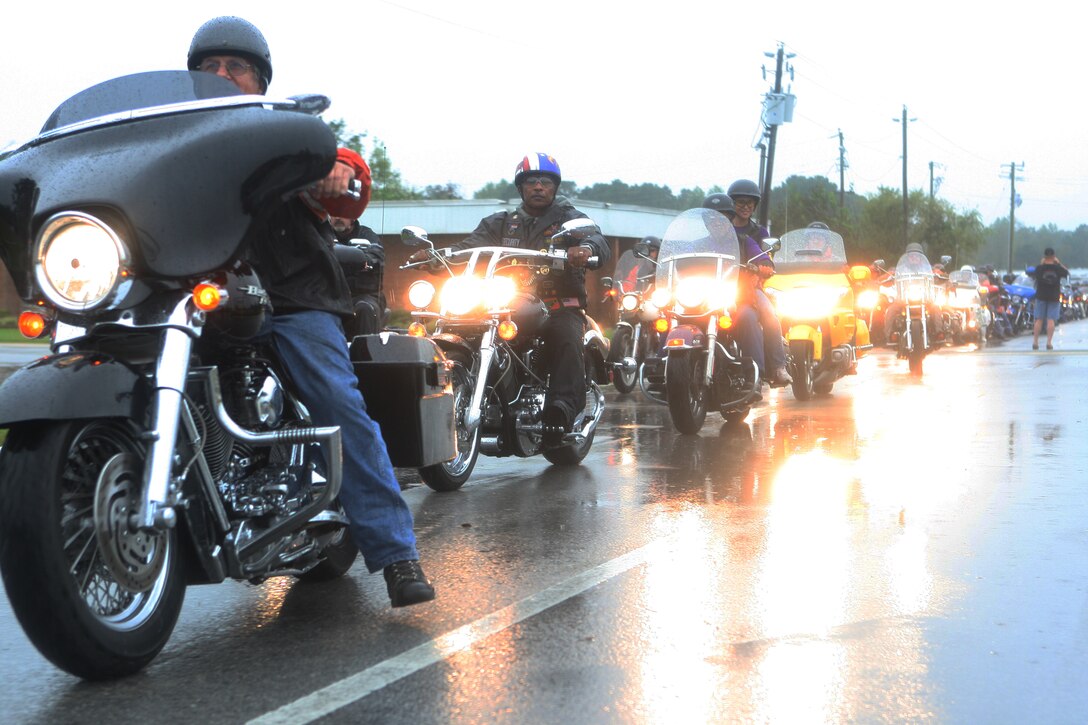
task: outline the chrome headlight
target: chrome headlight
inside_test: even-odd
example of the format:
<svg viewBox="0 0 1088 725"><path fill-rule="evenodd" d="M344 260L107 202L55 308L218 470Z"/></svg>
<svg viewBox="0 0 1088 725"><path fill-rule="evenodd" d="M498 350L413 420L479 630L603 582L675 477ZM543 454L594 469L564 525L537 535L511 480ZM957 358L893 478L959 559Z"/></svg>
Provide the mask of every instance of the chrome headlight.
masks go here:
<svg viewBox="0 0 1088 725"><path fill-rule="evenodd" d="M651 304L660 309L668 307L671 302L671 296L669 290L663 287L657 287L651 294Z"/></svg>
<svg viewBox="0 0 1088 725"><path fill-rule="evenodd" d="M623 310L630 312L639 308L641 300L638 294L630 293L625 295L621 298L620 305Z"/></svg>
<svg viewBox="0 0 1088 725"><path fill-rule="evenodd" d="M680 280L676 288L676 302L686 309L694 309L704 305L710 292L714 280L704 277L691 277Z"/></svg>
<svg viewBox="0 0 1088 725"><path fill-rule="evenodd" d="M77 212L62 212L49 218L38 235L35 274L45 296L59 308L72 311L86 311L104 306L116 298L119 290L128 280L129 253L127 249L115 231L102 221L88 214Z"/></svg>
<svg viewBox="0 0 1088 725"><path fill-rule="evenodd" d="M440 300L442 309L449 314L456 316L466 315L481 304L482 299L481 288L481 282L478 278L470 276L459 276L449 279L442 288Z"/></svg>
<svg viewBox="0 0 1088 725"><path fill-rule="evenodd" d="M410 285L408 292L408 298L410 303L414 308L422 310L428 308L435 296L435 288L433 284L425 280L417 280Z"/></svg>

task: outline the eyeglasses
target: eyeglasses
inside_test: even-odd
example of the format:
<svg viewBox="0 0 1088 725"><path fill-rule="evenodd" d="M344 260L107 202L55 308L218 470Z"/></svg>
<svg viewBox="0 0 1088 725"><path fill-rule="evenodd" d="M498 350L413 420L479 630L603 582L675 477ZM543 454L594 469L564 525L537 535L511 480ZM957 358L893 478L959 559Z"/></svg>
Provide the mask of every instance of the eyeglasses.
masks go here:
<svg viewBox="0 0 1088 725"><path fill-rule="evenodd" d="M212 73L218 73L221 67L225 67L228 77L235 78L245 74L245 73L256 69L256 66L234 59L228 60L224 63L214 59L206 59L200 64L198 68L201 72Z"/></svg>
<svg viewBox="0 0 1088 725"><path fill-rule="evenodd" d="M737 207L749 207L753 208L756 206L756 202L754 199L746 198L738 198L733 200L734 206Z"/></svg>
<svg viewBox="0 0 1088 725"><path fill-rule="evenodd" d="M555 187L556 183L551 177L545 176L527 176L522 179L522 184L528 186L533 186L539 184L545 188L551 188Z"/></svg>

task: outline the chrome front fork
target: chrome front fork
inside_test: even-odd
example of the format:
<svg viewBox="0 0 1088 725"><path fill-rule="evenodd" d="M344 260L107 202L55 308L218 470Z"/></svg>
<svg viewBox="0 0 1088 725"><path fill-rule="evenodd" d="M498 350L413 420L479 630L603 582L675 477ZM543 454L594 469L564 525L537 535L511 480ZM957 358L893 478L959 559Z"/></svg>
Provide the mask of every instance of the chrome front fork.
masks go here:
<svg viewBox="0 0 1088 725"><path fill-rule="evenodd" d="M464 426L466 431L471 434L475 432L482 419L482 405L490 367L494 358L495 350L495 339L497 332L497 323L492 319L491 324L481 337L479 366L472 398L465 416Z"/></svg>

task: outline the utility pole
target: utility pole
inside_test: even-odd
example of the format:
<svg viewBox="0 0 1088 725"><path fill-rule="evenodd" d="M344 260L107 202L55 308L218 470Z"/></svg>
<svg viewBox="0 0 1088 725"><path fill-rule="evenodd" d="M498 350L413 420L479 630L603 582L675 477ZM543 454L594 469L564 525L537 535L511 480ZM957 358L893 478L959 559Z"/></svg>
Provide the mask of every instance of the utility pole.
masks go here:
<svg viewBox="0 0 1088 725"><path fill-rule="evenodd" d="M934 197L934 162L930 160L929 165L929 197L932 201Z"/></svg>
<svg viewBox="0 0 1088 725"><path fill-rule="evenodd" d="M905 247L909 240L909 211L908 188L907 165L907 127L908 121L914 121L918 119L912 118L908 119L907 114L907 108L904 104L902 114L902 160L903 164L902 169L903 222L903 243ZM893 118L893 121L900 122L899 118Z"/></svg>
<svg viewBox="0 0 1088 725"><path fill-rule="evenodd" d="M1015 225L1015 210L1018 205L1018 198L1015 188L1015 183L1017 179L1016 172L1024 170L1024 161L1017 165L1014 161L1007 165L1009 169L1010 191L1010 216L1009 239L1009 252L1007 273L1012 274L1013 270L1014 237Z"/></svg>
<svg viewBox="0 0 1088 725"><path fill-rule="evenodd" d="M839 194L840 204L840 209L844 208L845 202L845 169L847 165L845 158L844 136L840 128L838 131L839 145L839 160L840 182L840 190Z"/></svg>
<svg viewBox="0 0 1088 725"><path fill-rule="evenodd" d="M761 181L762 198L760 203L759 222L761 226L768 227L771 191L773 180L773 169L777 130L778 126L785 122L791 122L795 96L789 93L783 93L782 84L784 72L788 72L792 82L793 76L793 67L786 64L786 60L794 57L795 53L785 53L784 44L780 43L776 53L765 53L766 57L776 57L775 81L773 91L765 96L764 105L764 123L768 128L767 134L768 140L767 160L765 166L765 172ZM763 67L764 77L766 79L766 67Z"/></svg>

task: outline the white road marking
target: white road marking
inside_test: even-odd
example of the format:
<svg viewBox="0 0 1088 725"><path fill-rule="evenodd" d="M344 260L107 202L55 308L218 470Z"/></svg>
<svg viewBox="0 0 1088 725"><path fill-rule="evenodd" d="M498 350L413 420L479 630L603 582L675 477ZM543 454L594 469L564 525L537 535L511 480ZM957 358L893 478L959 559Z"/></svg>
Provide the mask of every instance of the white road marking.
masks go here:
<svg viewBox="0 0 1088 725"><path fill-rule="evenodd" d="M666 537L609 561L436 638L368 668L250 721L250 725L299 725L309 723L363 698L384 687L468 648L487 638L646 562L669 541Z"/></svg>

